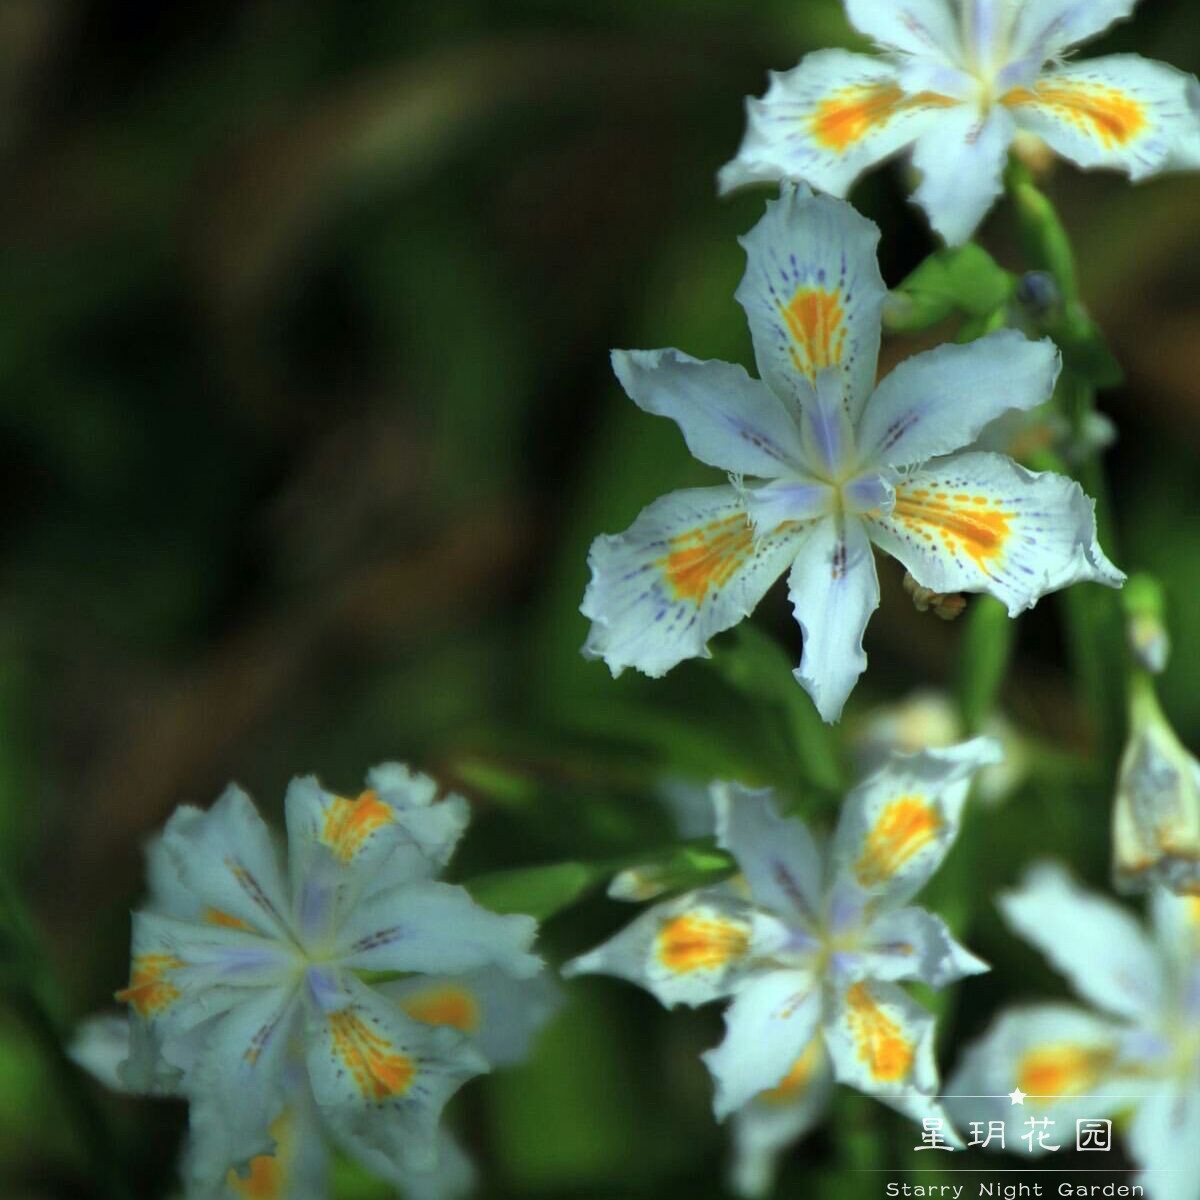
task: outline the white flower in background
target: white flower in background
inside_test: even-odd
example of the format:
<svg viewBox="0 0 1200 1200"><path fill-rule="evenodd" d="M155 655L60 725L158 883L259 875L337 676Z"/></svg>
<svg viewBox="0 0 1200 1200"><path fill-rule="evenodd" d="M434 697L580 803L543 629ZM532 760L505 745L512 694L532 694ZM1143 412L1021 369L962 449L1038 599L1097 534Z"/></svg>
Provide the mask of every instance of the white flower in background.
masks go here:
<svg viewBox="0 0 1200 1200"><path fill-rule="evenodd" d="M850 22L885 52L881 58L833 49L809 54L795 70L773 75L765 98L748 100L748 129L739 153L719 174L723 192L758 181L797 180L842 197L864 171L908 147L922 180L913 197L949 244L967 242L1000 193L1008 151L1019 130L1035 134L1059 154L1083 167L1120 169L1136 181L1162 171L1200 167L1200 115L1195 77L1129 53L1078 62L1064 60L1065 52L1133 12L1137 0L845 0Z"/></svg>
<svg viewBox="0 0 1200 1200"><path fill-rule="evenodd" d="M533 1037L559 1007L561 993L544 972L530 979L516 979L494 967L458 976L418 976L378 985L378 990L414 1020L430 1026L454 1028L470 1039L491 1068L514 1065L527 1057ZM300 1055L294 1054L285 1072L285 1108L271 1125L275 1153L252 1158L244 1175L231 1168L220 1185L190 1187L188 1200L326 1200L330 1196L327 1140ZM438 1141L437 1165L430 1171L399 1171L372 1155L355 1154L365 1168L378 1171L401 1188L407 1200L457 1200L473 1191L476 1179L475 1167L450 1133L442 1129ZM71 1047L72 1058L108 1087L128 1092L119 1068L130 1054L130 1019L125 1014L103 1014L82 1022ZM151 1094L172 1095L170 1085L151 1089Z"/></svg>
<svg viewBox="0 0 1200 1200"><path fill-rule="evenodd" d="M1030 1152L1021 1136L1030 1117L1055 1120L1052 1140L1074 1145L1076 1120L1133 1113L1126 1140L1129 1154L1145 1173L1138 1180L1155 1200L1200 1200L1200 901L1156 889L1152 899L1152 931L1146 931L1127 910L1105 897L1081 889L1061 866L1045 863L1033 869L1020 889L1001 898L1000 908L1010 927L1044 954L1090 1008L1061 1003L1018 1008L1001 1015L991 1030L968 1051L947 1087L947 1106L964 1128L968 1122L1005 1121L1008 1151ZM1015 1108L1005 1095L1015 1087L1028 1094L1023 1106Z"/></svg>
<svg viewBox="0 0 1200 1200"><path fill-rule="evenodd" d="M1157 882L1176 892L1200 895L1200 762L1185 749L1160 708L1151 676L1138 672L1131 682L1130 735L1119 767L1113 821L1114 873L1117 886L1126 891L1145 890Z"/></svg>
<svg viewBox="0 0 1200 1200"><path fill-rule="evenodd" d="M828 854L822 854L801 819L779 817L769 793L721 783L712 788L719 844L736 860L742 879L655 904L604 945L568 964L565 974L604 973L637 982L668 1006L727 1000L725 1040L704 1057L716 1084L714 1110L719 1120L736 1113L737 1178L747 1191L760 1191L784 1142L796 1138L817 1118L831 1078L857 1088L915 1119L942 1116L933 1051L934 1021L897 983L917 979L937 988L987 967L955 942L941 919L908 903L934 872L957 836L962 808L974 772L999 758L995 743L981 738L958 747L893 759L848 795Z"/></svg>
<svg viewBox="0 0 1200 1200"><path fill-rule="evenodd" d="M614 353L614 369L630 397L645 411L675 419L695 457L732 474L729 486L675 492L648 506L624 535L598 537L589 556L592 575L581 610L594 622L583 653L604 660L615 674L630 666L657 678L686 658L707 657L707 640L745 618L780 574L789 569L790 598L804 635L803 659L796 674L826 721L836 720L866 662L861 638L880 597L871 543L900 560L918 583L940 594L988 591L1017 615L1047 593L1085 579L1117 587L1124 579L1097 545L1092 503L1075 482L1053 473L1030 473L1001 454L955 453L1004 411L1033 408L1050 397L1060 365L1054 345L1003 330L967 345L946 345L907 360L875 387L884 287L875 257L878 229L840 201L789 188L744 241L749 266L737 295L748 316L762 382L732 364L697 361L675 350Z"/></svg>
<svg viewBox="0 0 1200 1200"><path fill-rule="evenodd" d="M958 706L948 694L932 689L918 689L897 702L871 708L851 730L850 741L860 773L876 770L891 753L914 753L925 749L944 748L962 740L967 734ZM1003 757L997 764L979 770L974 793L983 804L998 805L1023 784L1028 772L1028 754L1020 735L1002 715L994 714L983 723L982 732L1001 744Z"/></svg>
<svg viewBox="0 0 1200 1200"><path fill-rule="evenodd" d="M468 821L467 805L457 796L435 803L436 785L398 765L385 765L368 774L368 789L355 799L333 795L311 778L294 780L286 795L287 871L271 833L244 792L231 787L210 811L180 808L150 852L152 907L135 915L131 982L117 997L130 1005L132 1051L121 1076L135 1091L172 1085L191 1102L189 1182L196 1189L222 1187L231 1167L238 1170L274 1149L274 1125L299 1089L308 1093L330 1138L380 1173L397 1178L436 1167L438 1119L445 1103L462 1083L488 1066L464 1033L416 1021L361 976L376 972L457 975L493 967L523 980L537 973L541 963L529 950L537 925L530 917L496 915L476 905L464 889L435 881Z"/></svg>

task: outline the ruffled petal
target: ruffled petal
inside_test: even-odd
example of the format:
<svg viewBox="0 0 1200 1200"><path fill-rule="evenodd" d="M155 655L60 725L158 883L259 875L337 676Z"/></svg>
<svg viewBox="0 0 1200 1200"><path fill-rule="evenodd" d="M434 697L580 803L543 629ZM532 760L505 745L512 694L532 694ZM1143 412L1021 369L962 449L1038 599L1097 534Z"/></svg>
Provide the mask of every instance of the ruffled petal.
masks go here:
<svg viewBox="0 0 1200 1200"><path fill-rule="evenodd" d="M343 1005L332 1012L310 1007L306 1040L308 1069L316 1102L328 1129L349 1153L398 1183L398 1172L432 1170L437 1164L438 1123L444 1105L465 1081L488 1070L486 1063L464 1035L444 1026L436 1027L412 1020L392 1003L343 972L340 982L345 992Z"/></svg>
<svg viewBox="0 0 1200 1200"><path fill-rule="evenodd" d="M606 974L625 979L645 988L667 1007L683 1004L695 1007L732 994L758 961L787 944L791 935L785 924L723 891L708 890L689 894L650 908L600 947L573 960L563 968L563 975Z"/></svg>
<svg viewBox="0 0 1200 1200"><path fill-rule="evenodd" d="M821 1014L821 991L810 972L775 970L747 980L736 993L725 1014L726 1035L720 1045L702 1056L715 1082L714 1113L720 1121L764 1090L777 1086L814 1037Z"/></svg>
<svg viewBox="0 0 1200 1200"><path fill-rule="evenodd" d="M844 886L844 903L854 910L868 899L875 908L900 906L918 892L938 868L958 835L962 811L973 776L982 767L1000 760L999 745L990 738L980 738L945 749L933 749L910 755L892 754L884 766L853 789L844 802L831 853L839 883Z"/></svg>
<svg viewBox="0 0 1200 1200"><path fill-rule="evenodd" d="M1058 1003L1018 1008L1002 1014L981 1038L968 1047L947 1086L946 1107L967 1139L983 1145L992 1122L1003 1126L1003 1132L984 1147L990 1150L1037 1154L1046 1150L1031 1133L1028 1120L1049 1118L1055 1124L1046 1129L1048 1143L1074 1150L1077 1118L1102 1118L1134 1100L1117 1098L1128 1086L1114 1074L1121 1047L1122 1027L1082 1009ZM1027 1094L1023 1104L1013 1105L1008 1094L1016 1088Z"/></svg>
<svg viewBox="0 0 1200 1200"><path fill-rule="evenodd" d="M190 1150L187 1161L190 1177L197 1186L215 1187L223 1184L231 1170L240 1174L249 1168L252 1159L275 1152L275 1139L271 1129L283 1111L288 1099L287 1071L292 1041L302 1010L294 988L255 991L214 1024L195 1067L185 1080L185 1090L190 1100Z"/></svg>
<svg viewBox="0 0 1200 1200"><path fill-rule="evenodd" d="M783 73L772 73L765 96L747 100L747 130L736 157L723 167L718 178L722 193L759 182L802 181L832 195L844 198L859 175L911 144L947 108L960 103L954 96L924 89L910 90L900 68L883 60L840 50L823 50L807 55L798 67ZM930 83L958 84L957 72L947 71L945 81L936 72Z"/></svg>
<svg viewBox="0 0 1200 1200"><path fill-rule="evenodd" d="M833 1015L825 1028L825 1037L837 1080L877 1098L914 1120L944 1119L944 1135L949 1145L959 1144L937 1099L938 1075L934 1058L934 1017L896 985L873 981L860 981L840 990L835 994Z"/></svg>
<svg viewBox="0 0 1200 1200"><path fill-rule="evenodd" d="M177 809L150 853L155 866L155 888L173 912L189 916L196 911L216 924L247 929L273 937L287 937L290 932L286 891L277 845L247 793L231 785L207 812L186 805Z"/></svg>
<svg viewBox="0 0 1200 1200"><path fill-rule="evenodd" d="M1024 0L1015 28L1012 45L1015 58L1033 53L1044 62L1059 55L1064 50L1100 34L1114 23L1130 16L1139 0Z"/></svg>
<svg viewBox="0 0 1200 1200"><path fill-rule="evenodd" d="M379 765L367 774L368 788L356 797L344 797L324 789L314 776L293 779L285 800L293 913L296 926L307 941L323 941L336 929L345 914L362 898L401 883L432 878L447 864L470 816L466 800L452 794L438 801L438 785L431 779L397 763Z"/></svg>
<svg viewBox="0 0 1200 1200"><path fill-rule="evenodd" d="M881 331L881 310L886 293L876 256L880 230L846 204L827 196L815 196L804 188L785 188L779 200L768 203L766 215L742 241L749 264L736 296L748 315L760 375L776 393L798 410L812 394L821 371L832 368L842 373L843 395L853 421L874 387Z"/></svg>
<svg viewBox="0 0 1200 1200"><path fill-rule="evenodd" d="M870 923L863 942L862 969L863 976L888 981L920 981L937 988L989 970L988 966L956 941L941 918L920 908L907 907L882 913Z"/></svg>
<svg viewBox="0 0 1200 1200"><path fill-rule="evenodd" d="M398 1172L384 1164L381 1168L375 1167L370 1159L359 1155L366 1168L389 1179L397 1185L404 1200L462 1200L478 1189L478 1172L467 1153L449 1132L442 1128L438 1137L436 1166L429 1171L408 1171Z"/></svg>
<svg viewBox="0 0 1200 1200"><path fill-rule="evenodd" d="M1189 102L1189 89L1195 78L1168 66L1133 55L1117 55L1067 64L1042 74L1032 85L1011 90L1002 99L1020 127L1041 137L1058 153L1085 168L1110 168L1124 171L1135 181L1174 167L1179 145L1187 144L1200 130L1200 124Z"/></svg>
<svg viewBox="0 0 1200 1200"><path fill-rule="evenodd" d="M437 977L421 976L380 985L377 990L397 1003L407 1015L426 1024L450 1026L468 1035L492 1067L513 1065L526 1059L534 1036L561 1007L562 993L545 970L531 979L517 979L497 968L488 968L462 975Z"/></svg>
<svg viewBox="0 0 1200 1200"><path fill-rule="evenodd" d="M982 114L972 106L963 105L949 110L916 141L912 162L923 178L912 198L924 209L934 230L951 246L968 242L1003 189L1002 175L1016 127L1011 112L999 105Z"/></svg>
<svg viewBox="0 0 1200 1200"><path fill-rule="evenodd" d="M820 855L812 836L802 818L780 818L771 791L749 789L737 783L715 783L712 788L718 844L733 855L756 902L782 915L813 921L819 916L822 894L822 867Z"/></svg>
<svg viewBox="0 0 1200 1200"><path fill-rule="evenodd" d="M732 1115L734 1159L731 1175L731 1187L738 1195L753 1200L769 1195L773 1191L780 1155L814 1128L827 1110L833 1090L833 1073L823 1039L818 1035L809 1044L776 1086L760 1094Z"/></svg>
<svg viewBox="0 0 1200 1200"><path fill-rule="evenodd" d="M1081 997L1118 1016L1146 1018L1153 1015L1163 1001L1165 983L1162 968L1152 945L1141 926L1128 911L1103 896L1081 889L1063 867L1046 862L1031 869L1020 888L1001 897L997 903L1010 928L1045 954L1054 967L1064 974Z"/></svg>
<svg viewBox="0 0 1200 1200"><path fill-rule="evenodd" d="M583 649L585 657L603 660L616 676L629 666L658 678L684 659L709 657L708 639L742 621L793 560L803 530L787 523L771 533L756 532L748 519L745 501L733 487L677 491L650 504L623 535L597 537L588 556L592 575L580 611L594 623Z"/></svg>
<svg viewBox="0 0 1200 1200"><path fill-rule="evenodd" d="M897 468L912 466L966 447L991 423L1009 410L1031 410L1051 398L1062 360L1052 340L1033 341L1014 330L1001 330L965 345L945 345L907 359L885 378L867 404L860 421L857 442L859 450L868 460Z"/></svg>
<svg viewBox="0 0 1200 1200"><path fill-rule="evenodd" d="M772 478L797 468L802 455L799 428L785 406L763 382L751 378L742 367L716 361L701 362L676 350L613 351L613 368L627 394L645 412L673 419L680 428L692 454L702 462L736 474Z"/></svg>
<svg viewBox="0 0 1200 1200"><path fill-rule="evenodd" d="M846 11L850 21L857 30L883 47L920 58L930 58L949 63L958 62L961 50L960 29L956 14L947 0L845 0Z"/></svg>
<svg viewBox="0 0 1200 1200"><path fill-rule="evenodd" d="M136 913L133 920L131 973L128 986L117 993L116 998L130 1007L131 1017L155 1032L170 1063L181 1066L180 1058L168 1044L212 1017L220 1015L254 995L255 990L285 987L296 979L297 965L288 946L238 929L215 925L202 925L149 913Z"/></svg>
<svg viewBox="0 0 1200 1200"><path fill-rule="evenodd" d="M538 930L534 918L518 914L500 915L478 905L463 887L431 881L403 885L375 895L353 909L343 924L331 954L343 967L359 970L458 974L494 965L519 978L530 978L541 969L541 960L529 951Z"/></svg>
<svg viewBox="0 0 1200 1200"><path fill-rule="evenodd" d="M1193 1085L1189 1087L1164 1089L1143 1101L1132 1123L1129 1134L1129 1149L1133 1158L1143 1169L1137 1180L1155 1200L1194 1200L1200 1175L1200 1087Z"/></svg>
<svg viewBox="0 0 1200 1200"><path fill-rule="evenodd" d="M922 586L938 593L986 592L1005 604L1011 617L1033 606L1044 595L1085 580L1119 588L1126 578L1106 557L1097 542L1094 505L1076 482L1058 474L1029 472L1005 456L976 452L955 455L914 471L896 486L896 501L891 514L865 517L873 543L899 560Z"/></svg>
<svg viewBox="0 0 1200 1200"><path fill-rule="evenodd" d="M789 592L795 616L803 632L803 656L795 675L827 723L839 720L845 703L868 662L861 645L867 624L879 601L879 588L872 548L862 521L855 516L840 519L830 518L811 525L789 577Z"/></svg>

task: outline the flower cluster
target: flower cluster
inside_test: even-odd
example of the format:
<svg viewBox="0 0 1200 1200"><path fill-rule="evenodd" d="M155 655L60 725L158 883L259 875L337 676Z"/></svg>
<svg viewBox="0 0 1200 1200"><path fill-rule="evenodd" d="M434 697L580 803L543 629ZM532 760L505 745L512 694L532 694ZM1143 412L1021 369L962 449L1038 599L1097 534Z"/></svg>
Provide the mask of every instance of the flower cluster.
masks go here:
<svg viewBox="0 0 1200 1200"><path fill-rule="evenodd" d="M770 793L720 783L712 788L718 843L734 857L741 874L730 882L654 905L610 941L566 965L565 974L606 973L641 984L667 1006L728 1000L725 1041L703 1057L716 1083L714 1110L719 1120L735 1114L736 1183L746 1195L767 1190L779 1152L820 1118L833 1079L855 1087L915 1119L942 1117L933 1051L934 1019L897 984L917 980L937 988L988 968L956 942L940 918L908 903L933 874L957 836L963 806L974 773L1000 759L995 742L979 739L950 748L894 757L847 796L829 852L823 853L801 819L780 817Z"/></svg>
<svg viewBox="0 0 1200 1200"><path fill-rule="evenodd" d="M1065 53L1131 13L1135 0L845 0L852 25L883 48L882 58L830 49L810 54L795 70L773 76L765 98L748 102L748 131L738 154L720 173L724 191L759 181L802 180L835 196L844 196L862 172L908 147L921 180L914 197L944 240L955 245L969 239L1000 193L1007 154L1019 130L1038 136L1058 154L1085 168L1118 168L1135 180L1168 170L1200 167L1200 88L1192 76L1133 54L1114 55L1082 62L1064 61Z"/></svg>
<svg viewBox="0 0 1200 1200"><path fill-rule="evenodd" d="M1001 911L1012 930L1040 950L1090 1007L1047 1003L1004 1013L979 1043L969 1049L947 1090L959 1096L998 1096L1014 1085L1027 1094L1023 1108L1015 1108L1006 1099L946 1101L963 1120L991 1119L1008 1125L1007 1148L1023 1150L1016 1123L1030 1112L1073 1126L1076 1120L1133 1111L1127 1148L1145 1173L1141 1181L1158 1200L1195 1200L1200 1172L1200 902L1157 889L1152 896L1153 930L1149 935L1128 912L1110 900L1081 889L1061 867L1045 863L1031 871L1022 888L1001 898Z"/></svg>
<svg viewBox="0 0 1200 1200"><path fill-rule="evenodd" d="M468 1079L520 1054L547 1006L534 981L542 964L529 950L537 927L530 917L497 915L478 906L463 888L436 881L468 821L467 803L456 796L437 801L434 782L393 763L370 771L367 790L354 799L329 793L313 777L294 780L286 795L287 866L273 836L244 792L232 786L209 811L179 808L149 851L150 904L135 916L130 984L117 997L129 1006L129 1056L116 1070L121 1084L132 1090L182 1094L192 1106L185 1176L194 1195L237 1193L246 1178L305 1179L283 1194L320 1195L324 1135L381 1177L431 1196L454 1194L469 1168L452 1144L439 1162L439 1118L446 1101Z"/></svg>

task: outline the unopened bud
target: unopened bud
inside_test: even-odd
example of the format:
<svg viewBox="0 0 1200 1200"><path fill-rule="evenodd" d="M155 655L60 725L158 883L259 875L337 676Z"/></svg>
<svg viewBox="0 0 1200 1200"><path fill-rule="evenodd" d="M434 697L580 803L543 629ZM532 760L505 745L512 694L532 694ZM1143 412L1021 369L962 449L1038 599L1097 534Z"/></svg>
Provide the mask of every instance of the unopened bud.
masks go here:
<svg viewBox="0 0 1200 1200"><path fill-rule="evenodd" d="M1170 653L1170 641L1164 618L1164 602L1161 588L1155 579L1145 575L1136 575L1128 581L1122 597L1127 617L1127 638L1130 651L1139 666L1152 674L1161 674L1166 668Z"/></svg>
<svg viewBox="0 0 1200 1200"><path fill-rule="evenodd" d="M1158 883L1179 894L1200 895L1200 764L1182 745L1159 707L1150 676L1138 673L1132 685L1131 703L1132 729L1119 770L1114 818L1114 873L1117 886L1123 891L1143 891Z"/></svg>

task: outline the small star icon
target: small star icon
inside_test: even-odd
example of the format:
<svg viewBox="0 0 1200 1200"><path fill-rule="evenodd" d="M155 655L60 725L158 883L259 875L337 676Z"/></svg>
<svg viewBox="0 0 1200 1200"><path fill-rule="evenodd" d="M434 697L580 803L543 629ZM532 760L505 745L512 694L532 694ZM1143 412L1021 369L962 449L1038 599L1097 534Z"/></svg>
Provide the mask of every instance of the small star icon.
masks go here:
<svg viewBox="0 0 1200 1200"><path fill-rule="evenodd" d="M1018 1086L1015 1090L1008 1094L1010 1100L1012 1105L1023 1105L1026 1095Z"/></svg>

